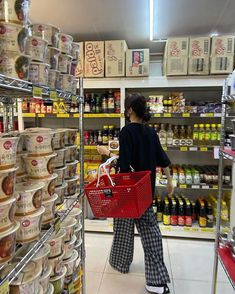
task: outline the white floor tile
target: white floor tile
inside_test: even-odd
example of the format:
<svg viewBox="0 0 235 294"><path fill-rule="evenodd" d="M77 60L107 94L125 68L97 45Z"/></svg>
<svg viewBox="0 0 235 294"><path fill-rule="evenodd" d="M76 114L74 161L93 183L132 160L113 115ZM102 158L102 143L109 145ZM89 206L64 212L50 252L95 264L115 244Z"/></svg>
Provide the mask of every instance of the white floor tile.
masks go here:
<svg viewBox="0 0 235 294"><path fill-rule="evenodd" d="M90 272L86 272L86 294L98 294L99 288L100 288L103 274L101 273Z"/></svg>

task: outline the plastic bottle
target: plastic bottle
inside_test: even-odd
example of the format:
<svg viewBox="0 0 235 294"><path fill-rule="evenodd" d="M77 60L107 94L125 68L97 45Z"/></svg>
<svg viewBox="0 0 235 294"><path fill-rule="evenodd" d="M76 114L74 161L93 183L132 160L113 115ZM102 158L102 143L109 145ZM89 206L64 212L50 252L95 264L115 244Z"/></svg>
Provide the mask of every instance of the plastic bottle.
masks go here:
<svg viewBox="0 0 235 294"><path fill-rule="evenodd" d="M210 124L206 124L205 135L205 144L206 146L211 145L211 131Z"/></svg>
<svg viewBox="0 0 235 294"><path fill-rule="evenodd" d="M218 124L217 127L217 139L218 147L220 145L221 135L221 124Z"/></svg>
<svg viewBox="0 0 235 294"><path fill-rule="evenodd" d="M186 131L185 126L181 126L180 131L180 145L185 146L186 144Z"/></svg>
<svg viewBox="0 0 235 294"><path fill-rule="evenodd" d="M200 146L203 146L205 143L205 133L204 124L200 124L198 141Z"/></svg>
<svg viewBox="0 0 235 294"><path fill-rule="evenodd" d="M166 199L164 205L163 220L163 224L166 225L170 225L171 222L170 217L170 212L169 201L167 200Z"/></svg>
<svg viewBox="0 0 235 294"><path fill-rule="evenodd" d="M193 135L193 139L194 145L198 145L199 141L199 131L198 124L194 124Z"/></svg>
<svg viewBox="0 0 235 294"><path fill-rule="evenodd" d="M173 145L175 146L179 146L180 145L179 130L178 126L174 126L173 137Z"/></svg>
<svg viewBox="0 0 235 294"><path fill-rule="evenodd" d="M167 146L173 146L173 132L172 127L169 123L169 125L166 135L166 142Z"/></svg>
<svg viewBox="0 0 235 294"><path fill-rule="evenodd" d="M166 146L166 138L167 134L166 136L166 131L164 127L164 124L161 124L161 128L159 134L159 136L160 142L162 146Z"/></svg>
<svg viewBox="0 0 235 294"><path fill-rule="evenodd" d="M218 142L217 139L217 133L216 124L212 124L211 127L211 144L212 146L216 146Z"/></svg>

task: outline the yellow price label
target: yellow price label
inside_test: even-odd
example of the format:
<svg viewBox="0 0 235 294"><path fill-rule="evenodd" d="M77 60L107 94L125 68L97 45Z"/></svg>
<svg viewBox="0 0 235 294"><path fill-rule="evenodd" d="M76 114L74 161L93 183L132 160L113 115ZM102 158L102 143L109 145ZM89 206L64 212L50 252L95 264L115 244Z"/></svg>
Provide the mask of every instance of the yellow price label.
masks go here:
<svg viewBox="0 0 235 294"><path fill-rule="evenodd" d="M185 184L181 184L179 187L182 189L186 189L187 187L187 185Z"/></svg>
<svg viewBox="0 0 235 294"><path fill-rule="evenodd" d="M168 150L168 148L164 146L163 145L163 150L166 151Z"/></svg>
<svg viewBox="0 0 235 294"><path fill-rule="evenodd" d="M74 119L75 118L79 118L79 114L73 114Z"/></svg>
<svg viewBox="0 0 235 294"><path fill-rule="evenodd" d="M61 228L61 221L59 220L57 220L55 224L55 232L57 233Z"/></svg>
<svg viewBox="0 0 235 294"><path fill-rule="evenodd" d="M182 117L190 117L190 113L184 113L183 112Z"/></svg>
<svg viewBox="0 0 235 294"><path fill-rule="evenodd" d="M206 112L205 117L214 117L214 113L207 113Z"/></svg>
<svg viewBox="0 0 235 294"><path fill-rule="evenodd" d="M69 118L70 115L68 114L57 114L57 118Z"/></svg>
<svg viewBox="0 0 235 294"><path fill-rule="evenodd" d="M57 100L57 92L52 90L50 92L50 99L53 100Z"/></svg>
<svg viewBox="0 0 235 294"><path fill-rule="evenodd" d="M187 231L191 231L191 228L187 227L183 227L185 228L182 230Z"/></svg>
<svg viewBox="0 0 235 294"><path fill-rule="evenodd" d="M40 98L42 98L42 88L34 86L33 87L33 97Z"/></svg>
<svg viewBox="0 0 235 294"><path fill-rule="evenodd" d="M162 116L167 117L172 117L172 114L170 113L164 113L164 115Z"/></svg>
<svg viewBox="0 0 235 294"><path fill-rule="evenodd" d="M216 190L218 189L218 185L213 185L213 187L212 188Z"/></svg>
<svg viewBox="0 0 235 294"><path fill-rule="evenodd" d="M154 113L154 117L161 117L161 114L160 113L156 113L155 115Z"/></svg>
<svg viewBox="0 0 235 294"><path fill-rule="evenodd" d="M0 294L9 294L9 282L7 279L0 287Z"/></svg>
<svg viewBox="0 0 235 294"><path fill-rule="evenodd" d="M202 147L201 146L200 151L204 152L208 151L208 148L206 147Z"/></svg>
<svg viewBox="0 0 235 294"><path fill-rule="evenodd" d="M180 151L188 151L188 147L180 147Z"/></svg>
<svg viewBox="0 0 235 294"><path fill-rule="evenodd" d="M35 118L36 116L36 114L34 113L23 113L23 117L25 118L29 117L27 118Z"/></svg>
<svg viewBox="0 0 235 294"><path fill-rule="evenodd" d="M45 116L45 114L38 114L39 119L40 118L44 118Z"/></svg>

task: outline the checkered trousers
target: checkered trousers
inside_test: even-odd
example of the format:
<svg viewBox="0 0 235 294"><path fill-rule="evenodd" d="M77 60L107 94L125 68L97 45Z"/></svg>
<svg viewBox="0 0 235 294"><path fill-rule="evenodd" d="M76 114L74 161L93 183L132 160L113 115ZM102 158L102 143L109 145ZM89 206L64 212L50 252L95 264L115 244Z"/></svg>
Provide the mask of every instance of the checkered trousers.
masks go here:
<svg viewBox="0 0 235 294"><path fill-rule="evenodd" d="M114 219L114 237L109 260L111 266L118 271L122 273L129 273L129 268L133 260L134 246L134 226L136 225L143 246L145 259L145 270L146 284L148 285L155 286L161 284L165 284L170 282L170 278L163 259L162 236L152 207L150 207L140 219Z"/></svg>

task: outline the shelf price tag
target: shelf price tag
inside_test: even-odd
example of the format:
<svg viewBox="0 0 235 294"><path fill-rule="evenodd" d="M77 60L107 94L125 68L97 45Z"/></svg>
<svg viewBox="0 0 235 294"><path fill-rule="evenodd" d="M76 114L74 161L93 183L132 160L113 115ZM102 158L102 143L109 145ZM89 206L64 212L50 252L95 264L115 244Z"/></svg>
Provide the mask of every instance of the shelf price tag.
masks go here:
<svg viewBox="0 0 235 294"><path fill-rule="evenodd" d="M79 118L79 114L73 114L74 119L75 118Z"/></svg>
<svg viewBox="0 0 235 294"><path fill-rule="evenodd" d="M212 188L216 190L218 190L218 185L213 185L213 187Z"/></svg>
<svg viewBox="0 0 235 294"><path fill-rule="evenodd" d="M198 151L198 147L189 147L189 150L192 151Z"/></svg>
<svg viewBox="0 0 235 294"><path fill-rule="evenodd" d="M57 114L57 118L69 118L69 114Z"/></svg>
<svg viewBox="0 0 235 294"><path fill-rule="evenodd" d="M23 113L23 117L25 118L29 117L30 118L35 118L36 116L36 114L34 113Z"/></svg>
<svg viewBox="0 0 235 294"><path fill-rule="evenodd" d="M214 117L214 113L206 113L205 116L208 117Z"/></svg>
<svg viewBox="0 0 235 294"><path fill-rule="evenodd" d="M194 189L200 189L200 185L192 185L191 188Z"/></svg>
<svg viewBox="0 0 235 294"><path fill-rule="evenodd" d="M206 147L200 147L200 151L204 152L208 151L208 148Z"/></svg>
<svg viewBox="0 0 235 294"><path fill-rule="evenodd" d="M190 117L190 113L184 113L183 112L182 117Z"/></svg>
<svg viewBox="0 0 235 294"><path fill-rule="evenodd" d="M7 279L0 287L0 294L8 294L9 292L9 282Z"/></svg>
<svg viewBox="0 0 235 294"><path fill-rule="evenodd" d="M57 100L57 92L52 90L50 92L50 99L54 101Z"/></svg>
<svg viewBox="0 0 235 294"><path fill-rule="evenodd" d="M191 231L191 228L189 227L184 227L184 229L182 230L187 231Z"/></svg>
<svg viewBox="0 0 235 294"><path fill-rule="evenodd" d="M188 147L180 147L180 151L188 151Z"/></svg>
<svg viewBox="0 0 235 294"><path fill-rule="evenodd" d="M172 117L172 114L170 113L164 113L163 116L166 117Z"/></svg>
<svg viewBox="0 0 235 294"><path fill-rule="evenodd" d="M36 98L42 98L42 88L34 86L33 87L33 97Z"/></svg>
<svg viewBox="0 0 235 294"><path fill-rule="evenodd" d="M163 150L166 151L169 149L165 146L163 146Z"/></svg>
<svg viewBox="0 0 235 294"><path fill-rule="evenodd" d="M45 114L40 114L42 113L38 114L39 119L40 118L44 118L45 116Z"/></svg>
<svg viewBox="0 0 235 294"><path fill-rule="evenodd" d="M55 226L55 232L57 233L61 228L61 223L60 219L56 221Z"/></svg>
<svg viewBox="0 0 235 294"><path fill-rule="evenodd" d="M155 112L154 117L161 117L161 114L160 113L156 113Z"/></svg>
<svg viewBox="0 0 235 294"><path fill-rule="evenodd" d="M179 188L184 189L188 188L187 187L187 185L186 184L183 184L179 185Z"/></svg>

